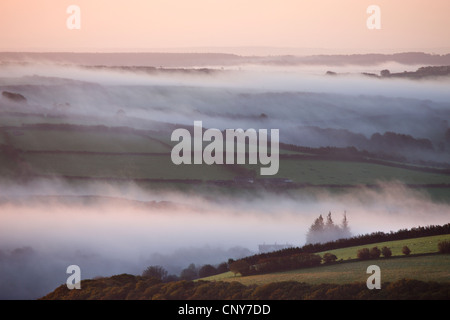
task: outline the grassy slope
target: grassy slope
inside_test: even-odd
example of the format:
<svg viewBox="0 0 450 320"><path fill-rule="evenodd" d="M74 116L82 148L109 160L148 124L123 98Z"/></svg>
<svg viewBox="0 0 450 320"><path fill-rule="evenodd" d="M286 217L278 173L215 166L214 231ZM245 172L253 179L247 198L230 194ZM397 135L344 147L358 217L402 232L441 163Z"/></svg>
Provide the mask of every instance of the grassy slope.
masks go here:
<svg viewBox="0 0 450 320"><path fill-rule="evenodd" d="M237 276L235 278L231 272L202 280L220 281L237 281L245 285L249 285L253 284L260 285L274 282L289 281L298 281L313 284L330 283L341 284L357 282L365 282L369 276L366 272L368 266L373 265L378 265L381 270L381 282L390 282L406 278L425 281L450 282L450 255L434 255L430 256L409 257L393 259L384 259L382 258L374 260L351 262L313 268L302 269L276 273L243 277Z"/></svg>
<svg viewBox="0 0 450 320"><path fill-rule="evenodd" d="M325 266L259 275L243 277L237 276L236 278L233 273L229 272L201 279L203 280L218 281L238 281L246 285L255 284L264 284L272 282L287 281L296 281L305 282L313 284L328 283L334 283L341 284L358 281L366 281L368 275L365 273L368 266L374 264L380 266L382 275L382 281L394 281L404 278L408 278L426 281L450 282L450 255L413 256L407 257L403 257L401 253L401 248L406 244L411 250L411 254L432 253L437 252L437 243L444 240L450 240L450 235L442 235L438 236L425 237L403 240L385 242L328 251L337 255L338 259L352 259L356 258L356 253L359 248L371 248L375 246L379 248L386 246L392 249L394 258L389 259L381 258L376 260L348 262Z"/></svg>
<svg viewBox="0 0 450 320"><path fill-rule="evenodd" d="M450 176L392 167L375 164L346 161L303 160L283 159L280 162L280 169L277 176L284 177L288 177L298 183L323 184L351 185L356 184L373 184L377 181L383 181L396 180L410 184L427 184L450 183Z"/></svg>
<svg viewBox="0 0 450 320"><path fill-rule="evenodd" d="M63 154L59 155L55 154L33 154L23 156L36 172L48 175L52 174L73 176L94 177L129 178L134 179L142 178L153 179L198 179L202 180L225 179L233 179L235 174L226 167L214 166L184 165L178 166L172 163L169 156L145 156L127 155L123 156L111 155L83 155L73 154L67 155Z"/></svg>
<svg viewBox="0 0 450 320"><path fill-rule="evenodd" d="M11 135L11 143L19 149L36 151L45 150L101 152L113 152L118 153L122 152L135 153L168 153L171 149L157 140L129 133L109 132L80 132L56 130L21 130L22 135Z"/></svg>
<svg viewBox="0 0 450 320"><path fill-rule="evenodd" d="M393 256L402 256L402 250L403 246L408 246L411 251L411 254L415 254L432 253L438 252L437 245L440 242L445 240L450 241L450 235L440 235L436 236L409 239L395 241L383 242L378 243L339 249L327 251L336 255L338 259L357 259L357 250L364 248L371 248L377 246L380 250L384 245L390 248L392 252ZM319 255L322 255L326 252L320 252Z"/></svg>

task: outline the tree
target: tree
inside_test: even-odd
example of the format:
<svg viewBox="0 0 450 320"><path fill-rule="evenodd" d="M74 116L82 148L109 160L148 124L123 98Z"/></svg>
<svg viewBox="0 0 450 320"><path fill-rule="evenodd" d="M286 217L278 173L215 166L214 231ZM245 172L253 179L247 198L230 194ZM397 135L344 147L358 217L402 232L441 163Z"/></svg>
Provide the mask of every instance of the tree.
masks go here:
<svg viewBox="0 0 450 320"><path fill-rule="evenodd" d="M388 258L392 256L392 252L391 249L385 246L383 248L382 246L381 253L385 258Z"/></svg>
<svg viewBox="0 0 450 320"><path fill-rule="evenodd" d="M375 259L379 258L381 254L381 250L379 249L375 246L376 247L371 248L369 254L371 259Z"/></svg>
<svg viewBox="0 0 450 320"><path fill-rule="evenodd" d="M385 69L381 71L380 74L382 77L386 77L390 76L390 71L387 69Z"/></svg>
<svg viewBox="0 0 450 320"><path fill-rule="evenodd" d="M200 278L208 277L213 275L217 274L217 269L213 266L209 264L205 264L207 265L203 265L199 270L198 274Z"/></svg>
<svg viewBox="0 0 450 320"><path fill-rule="evenodd" d="M438 243L438 251L443 254L447 254L450 253L450 241L442 241Z"/></svg>
<svg viewBox="0 0 450 320"><path fill-rule="evenodd" d="M169 282L178 281L179 279L179 277L177 275L171 274L167 276L166 276L163 281L165 282Z"/></svg>
<svg viewBox="0 0 450 320"><path fill-rule="evenodd" d="M217 269L217 274L223 273L229 271L228 264L225 262L223 262L218 265L216 269Z"/></svg>
<svg viewBox="0 0 450 320"><path fill-rule="evenodd" d="M402 251L403 254L405 255L409 255L411 251L407 246L403 246Z"/></svg>
<svg viewBox="0 0 450 320"><path fill-rule="evenodd" d="M326 225L325 223L325 228L329 231L334 231L335 225L334 227L334 223L332 219L331 212L329 212L327 216Z"/></svg>
<svg viewBox="0 0 450 320"><path fill-rule="evenodd" d="M351 237L351 234L350 229L348 225L348 220L346 214L346 210L344 213L343 219L341 225L341 238L347 238Z"/></svg>
<svg viewBox="0 0 450 320"><path fill-rule="evenodd" d="M322 258L323 262L326 264L335 262L337 260L337 256L331 253L325 253Z"/></svg>
<svg viewBox="0 0 450 320"><path fill-rule="evenodd" d="M163 267L159 266L149 266L143 271L142 276L144 277L151 278L155 278L162 281L166 278L168 273Z"/></svg>
<svg viewBox="0 0 450 320"><path fill-rule="evenodd" d="M362 248L364 249L359 249L357 252L357 257L362 260L366 260L370 259L370 252L368 248Z"/></svg>
<svg viewBox="0 0 450 320"><path fill-rule="evenodd" d="M324 230L325 225L324 222L322 215L319 215L319 218L316 219L314 223L311 227L311 231L312 230L316 232L323 232Z"/></svg>
<svg viewBox="0 0 450 320"><path fill-rule="evenodd" d="M229 269L234 273L235 277L237 273L239 273L244 276L245 275L248 273L250 266L245 260L238 260L230 264Z"/></svg>
<svg viewBox="0 0 450 320"><path fill-rule="evenodd" d="M193 265L193 263L189 265L188 268L182 270L180 274L180 279L185 280L193 280L197 278L198 276L197 270L194 263Z"/></svg>
<svg viewBox="0 0 450 320"><path fill-rule="evenodd" d="M308 230L306 242L308 244L323 243L351 237L351 233L348 224L347 216L345 211L341 226L335 224L332 218L331 212L329 212L326 218L326 222L321 215L317 218Z"/></svg>
<svg viewBox="0 0 450 320"><path fill-rule="evenodd" d="M7 91L3 91L2 94L2 96L12 101L20 103L26 103L27 101L27 99L22 95L18 93L9 92Z"/></svg>
<svg viewBox="0 0 450 320"><path fill-rule="evenodd" d="M314 222L310 227L308 232L307 235L306 243L318 243L324 241L320 238L322 238L324 231L325 226L324 221L322 215L320 215Z"/></svg>

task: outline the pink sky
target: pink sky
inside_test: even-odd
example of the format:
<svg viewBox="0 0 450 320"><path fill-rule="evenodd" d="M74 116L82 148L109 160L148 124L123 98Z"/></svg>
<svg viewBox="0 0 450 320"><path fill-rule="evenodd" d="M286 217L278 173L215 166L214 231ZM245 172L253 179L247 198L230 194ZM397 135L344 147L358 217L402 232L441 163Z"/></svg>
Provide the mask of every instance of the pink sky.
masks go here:
<svg viewBox="0 0 450 320"><path fill-rule="evenodd" d="M259 0L1 0L0 5L0 50L53 51L115 51L154 50L171 48L222 47L269 47L330 49L345 52L377 52L415 50L441 53L450 51L450 0L442 0ZM381 9L382 30L367 30L366 23L368 16L366 10L369 5L378 5ZM69 30L66 26L66 21L69 16L66 12L67 7L74 4L81 8L81 30Z"/></svg>

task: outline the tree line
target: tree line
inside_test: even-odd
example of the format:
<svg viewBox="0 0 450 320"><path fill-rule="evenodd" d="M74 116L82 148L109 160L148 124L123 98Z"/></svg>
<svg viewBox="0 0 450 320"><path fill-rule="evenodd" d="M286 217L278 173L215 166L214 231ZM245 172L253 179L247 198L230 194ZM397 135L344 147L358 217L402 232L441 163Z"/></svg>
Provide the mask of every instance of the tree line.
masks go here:
<svg viewBox="0 0 450 320"><path fill-rule="evenodd" d="M188 281L200 278L204 278L229 271L229 263L223 262L215 266L210 264L206 264L199 267L192 263L187 267L181 271L179 275L172 274L168 274L168 271L164 267L160 266L149 266L142 272L142 276L148 278L154 278L159 280L163 282L168 282L182 280L186 280Z"/></svg>

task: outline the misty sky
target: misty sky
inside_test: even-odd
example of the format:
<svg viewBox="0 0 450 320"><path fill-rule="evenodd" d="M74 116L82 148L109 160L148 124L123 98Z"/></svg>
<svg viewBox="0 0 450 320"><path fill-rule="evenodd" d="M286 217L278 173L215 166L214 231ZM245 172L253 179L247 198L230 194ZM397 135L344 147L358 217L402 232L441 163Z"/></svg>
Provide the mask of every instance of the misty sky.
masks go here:
<svg viewBox="0 0 450 320"><path fill-rule="evenodd" d="M450 2L446 0L423 1L419 0L340 0L325 0L309 1L287 0L276 1L268 0L232 0L228 1L208 0L152 0L148 1L134 0L73 0L43 0L37 1L18 0L0 2L0 50L77 51L120 51L178 49L182 51L198 51L202 48L247 47L277 47L286 49L271 52L276 53L319 53L378 52L414 50L442 53L450 49L450 30L448 20ZM69 30L66 26L66 21L69 16L66 12L67 7L74 4L81 8L81 30ZM381 9L381 30L369 30L365 24L369 15L366 11L369 5L378 5ZM254 48L255 54L263 51ZM299 52L293 48L304 48Z"/></svg>

